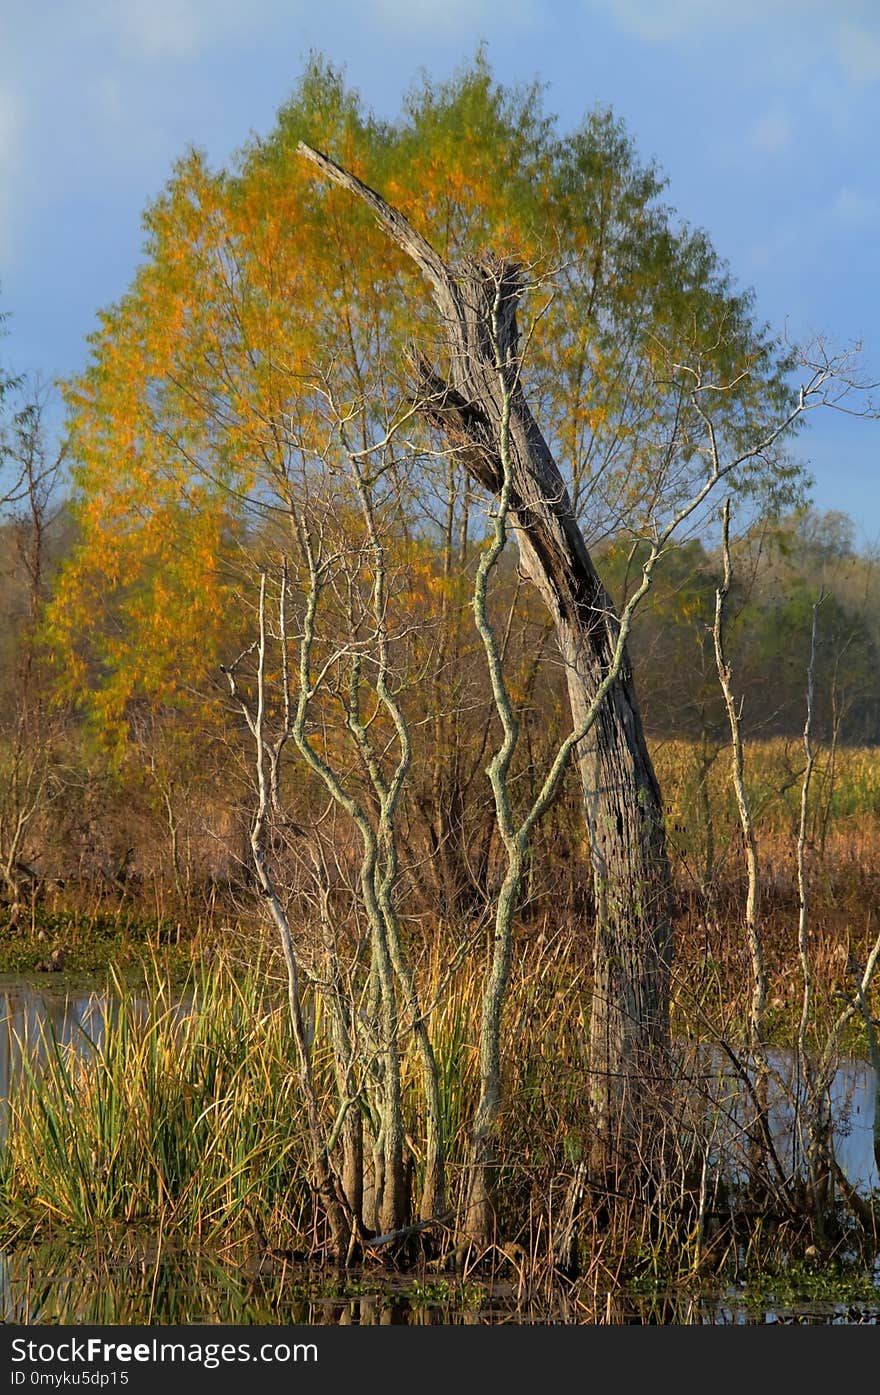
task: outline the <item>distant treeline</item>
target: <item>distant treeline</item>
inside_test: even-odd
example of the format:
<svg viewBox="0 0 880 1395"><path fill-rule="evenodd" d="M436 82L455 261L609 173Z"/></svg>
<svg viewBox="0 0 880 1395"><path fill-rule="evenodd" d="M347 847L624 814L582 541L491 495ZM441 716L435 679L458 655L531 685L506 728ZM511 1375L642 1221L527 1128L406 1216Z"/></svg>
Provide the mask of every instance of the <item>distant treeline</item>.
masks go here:
<svg viewBox="0 0 880 1395"><path fill-rule="evenodd" d="M880 575L877 554L857 549L853 521L837 510L823 513L807 508L776 521L756 525L735 545L733 586L728 604L728 648L733 664L733 686L742 703L743 731L751 737L800 736L805 720L806 677L815 612L814 731L818 739L866 746L880 743ZM716 668L712 635L716 590L722 579L721 554L710 542L694 540L669 553L658 572L653 597L636 619L632 644L636 681L648 728L658 734L728 739ZM639 568L625 545L610 547L603 563L618 595Z"/></svg>
<svg viewBox="0 0 880 1395"><path fill-rule="evenodd" d="M121 709L109 706L102 687L113 674L97 669L79 694L71 690L69 668L59 664L47 620L64 602L65 565L78 546L78 527L62 500L47 501L41 537L20 506L0 527L3 623L0 644L0 852L9 902L46 876L119 894L148 876L173 902L186 901L205 880L234 884L249 877L247 838L253 798L240 716L230 704L220 668L248 645L253 624L254 564L241 561L249 547L258 556L260 538L240 535L235 609L226 613L230 637L222 653L192 651L193 673L175 692L130 692ZM752 528L734 547L734 581L728 605L728 645L745 735L752 740L801 737L815 611L814 738L827 746L880 744L880 578L875 557L855 547L853 523L843 515L806 509ZM407 806L409 856L426 901L454 915L479 901L491 876L493 853L487 789L480 776L486 721L492 719L488 680L470 635L468 563L462 585L444 576L444 544L424 538L400 543L406 587L398 598L424 632L421 648L410 648L410 711L418 712L426 652L439 650L434 711L424 714ZM715 664L712 629L721 565L719 550L709 538L689 540L662 559L650 598L637 615L630 644L636 687L652 742L684 737L710 762L730 740ZM508 639L512 686L525 735L524 769L539 768L567 717L563 682L545 618L509 565L494 601L501 616L517 601ZM597 559L615 601L622 601L640 566L626 539L599 546ZM567 787L546 830L547 846L561 856L578 842L575 793ZM292 752L287 775L300 813L307 817L315 799ZM454 667L443 661L440 619L457 632ZM113 641L112 618L105 619L107 641Z"/></svg>

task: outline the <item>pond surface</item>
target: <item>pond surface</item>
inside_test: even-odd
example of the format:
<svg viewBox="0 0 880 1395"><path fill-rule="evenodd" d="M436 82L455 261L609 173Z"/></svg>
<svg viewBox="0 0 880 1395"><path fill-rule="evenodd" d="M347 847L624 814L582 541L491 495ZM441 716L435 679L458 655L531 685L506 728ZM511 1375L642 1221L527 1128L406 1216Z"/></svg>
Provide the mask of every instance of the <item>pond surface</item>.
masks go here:
<svg viewBox="0 0 880 1395"><path fill-rule="evenodd" d="M785 1174L803 1175L804 1158L809 1145L806 1125L811 1116L808 1087L799 1074L795 1052L771 1048L766 1054L766 1071L749 1073L754 1090L749 1090L731 1068L730 1061L716 1046L702 1046L683 1048L679 1058L692 1089L701 1131L711 1135L713 1151L728 1158L728 1176L744 1181L748 1171L748 1148L744 1141L744 1126L753 1123L759 1101L767 1108L769 1130L780 1167ZM833 1122L834 1156L849 1183L866 1196L880 1188L875 1129L878 1090L876 1074L869 1062L845 1056L838 1061L829 1092L829 1111Z"/></svg>
<svg viewBox="0 0 880 1395"><path fill-rule="evenodd" d="M0 1093L4 1101L8 1096L11 1080L20 1071L23 1054L32 1060L39 1060L44 1053L46 1035L53 1035L60 1044L82 1043L84 1030L92 1037L101 1032L107 1002L106 995L95 992L53 993L23 985L0 988Z"/></svg>
<svg viewBox="0 0 880 1395"><path fill-rule="evenodd" d="M201 1324L323 1326L345 1325L422 1326L451 1325L689 1325L693 1326L800 1325L880 1325L880 1293L841 1301L809 1296L752 1298L734 1288L720 1292L674 1291L643 1294L620 1288L567 1294L563 1289L524 1291L511 1282L491 1284L351 1270L340 1276L295 1267L266 1276L243 1264L199 1254L162 1254L127 1237L105 1254L47 1245L0 1254L0 1315L10 1324L167 1325Z"/></svg>
<svg viewBox="0 0 880 1395"><path fill-rule="evenodd" d="M638 1294L617 1289L607 1292L530 1291L510 1283L491 1285L427 1275L399 1278L382 1271L335 1275L290 1265L265 1274L252 1257L178 1253L126 1232L103 1252L66 1244L15 1246L0 1254L0 1320L10 1323L50 1322L98 1324L147 1323L310 1324L642 1324L731 1325L776 1323L818 1325L880 1324L880 1264L875 1275L876 1290L846 1303L799 1296L784 1302L768 1293L755 1304L740 1290ZM57 1041L87 1048L89 1041L101 1041L108 997L88 989L55 994L22 984L0 987L0 1134L6 1131L5 1100L25 1058L36 1065L44 1053L47 1030ZM880 1188L874 1140L877 1081L866 1061L841 1060L832 1088L836 1158L851 1184L865 1195ZM796 1125L798 1088L792 1059L782 1052L772 1053L773 1081L768 1093L772 1130L781 1161L794 1166L799 1152ZM741 1107L730 1094L731 1107L720 1110L719 1143L736 1127ZM699 1074L704 1081L719 1069L715 1057L703 1057Z"/></svg>

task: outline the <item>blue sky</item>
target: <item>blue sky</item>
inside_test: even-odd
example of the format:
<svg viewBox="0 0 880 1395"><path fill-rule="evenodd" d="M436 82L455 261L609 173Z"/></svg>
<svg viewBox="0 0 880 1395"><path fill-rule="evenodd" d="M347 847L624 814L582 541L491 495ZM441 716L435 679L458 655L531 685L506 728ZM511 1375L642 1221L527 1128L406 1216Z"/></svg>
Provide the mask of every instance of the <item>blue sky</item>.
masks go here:
<svg viewBox="0 0 880 1395"><path fill-rule="evenodd" d="M60 377L81 367L97 310L123 293L142 253L141 212L163 185L177 156L193 143L222 165L252 132L267 133L313 47L337 64L379 116L394 117L402 94L423 69L441 79L472 56L481 40L498 79L545 82L547 107L568 127L599 102L625 119L643 160L654 158L669 177L668 201L690 222L704 227L741 284L756 288L758 314L796 339L819 332L837 346L863 341L865 373L880 378L880 160L880 4L873 0L439 0L156 0L31 0L0 10L0 308L11 313L0 352L4 366ZM880 424L824 412L803 436L799 448L815 476L815 504L851 514L861 544L880 543Z"/></svg>

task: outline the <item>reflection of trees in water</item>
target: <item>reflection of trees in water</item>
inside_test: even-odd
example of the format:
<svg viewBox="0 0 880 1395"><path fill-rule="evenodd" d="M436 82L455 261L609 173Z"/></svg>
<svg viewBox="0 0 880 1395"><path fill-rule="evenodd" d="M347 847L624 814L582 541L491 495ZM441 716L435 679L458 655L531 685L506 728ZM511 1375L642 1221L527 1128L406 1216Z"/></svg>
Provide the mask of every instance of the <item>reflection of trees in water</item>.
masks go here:
<svg viewBox="0 0 880 1395"><path fill-rule="evenodd" d="M5 1323L76 1323L89 1325L150 1324L180 1325L197 1322L250 1325L487 1325L549 1323L700 1321L700 1317L684 1318L682 1304L666 1303L661 1317L656 1299L599 1296L596 1305L572 1300L564 1289L523 1302L510 1287L499 1291L435 1280L421 1287L390 1275L349 1275L344 1279L281 1265L276 1273L249 1272L249 1263L223 1263L203 1254L160 1252L155 1246L125 1237L114 1251L59 1245L14 1249L0 1254L0 1312Z"/></svg>
<svg viewBox="0 0 880 1395"><path fill-rule="evenodd" d="M14 1248L0 1254L0 1315L6 1323L75 1323L88 1325L217 1323L251 1325L435 1325L466 1321L465 1310L456 1305L454 1285L450 1285L448 1301L427 1303L390 1279L386 1290L382 1279L334 1279L333 1275L280 1265L277 1273L263 1273L239 1256L227 1263L205 1254L162 1252L156 1244L123 1237L115 1248L84 1251L82 1246L58 1244ZM482 1313L473 1313L473 1321L487 1321ZM346 1288L364 1288L364 1292L346 1292Z"/></svg>
<svg viewBox="0 0 880 1395"><path fill-rule="evenodd" d="M745 1322L877 1322L876 1310L843 1318L837 1310L778 1313L748 1310L742 1301L704 1294L607 1292L551 1285L539 1292L519 1292L515 1283L489 1289L433 1274L420 1281L386 1272L338 1275L282 1264L265 1269L259 1256L245 1254L215 1256L182 1252L121 1231L100 1250L70 1244L15 1246L0 1255L0 1319L12 1323L179 1324L194 1322L307 1325L589 1324L596 1325L738 1324ZM93 992L61 997L25 988L0 992L0 1087L4 1101L25 1054L38 1063L52 1039L75 1050L102 1041L109 999ZM843 1060L832 1087L832 1111L838 1124L835 1147L839 1163L854 1184L867 1189L879 1185L873 1151L874 1074L867 1062ZM709 1104L715 1108L717 1155L729 1167L741 1163L744 1176L749 1166L745 1130L750 1104L726 1066L701 1047L681 1064L692 1072L691 1106L702 1119ZM786 1166L794 1166L797 1154L792 1127L797 1113L793 1056L770 1052L773 1081L769 1096L775 1144Z"/></svg>
<svg viewBox="0 0 880 1395"><path fill-rule="evenodd" d="M0 1320L11 1324L178 1325L197 1323L274 1326L595 1325L652 1325L877 1324L880 1319L880 1302L855 1308L839 1305L748 1306L745 1295L675 1292L636 1293L623 1288L608 1292L561 1285L530 1297L516 1294L513 1285L492 1290L435 1279L421 1287L390 1275L351 1274L344 1278L281 1265L276 1273L263 1273L237 1255L223 1262L204 1254L166 1252L126 1235L112 1251L69 1245L45 1245L0 1252Z"/></svg>
<svg viewBox="0 0 880 1395"><path fill-rule="evenodd" d="M45 1053L46 1040L54 1039L64 1045L82 1038L83 1030L93 1039L101 1032L104 1014L104 1000L97 993L86 993L69 996L54 995L23 987L3 991L0 995L0 1080L5 1095L8 1089L11 1072L24 1049L37 1060Z"/></svg>
<svg viewBox="0 0 880 1395"><path fill-rule="evenodd" d="M689 1107L685 1116L701 1146L707 1149L712 1165L726 1184L743 1185L754 1175L757 1111L766 1109L770 1141L784 1177L801 1175L804 1167L805 1133L812 1116L804 1082L799 1076L794 1050L770 1049L760 1069L753 1069L744 1057L742 1064L751 1084L733 1069L728 1058L713 1044L697 1044L681 1049L682 1082L688 1082ZM831 1083L829 1103L835 1158L848 1182L864 1195L880 1189L880 1177L874 1155L873 1126L877 1083L874 1070L867 1061L849 1058L840 1060Z"/></svg>
<svg viewBox="0 0 880 1395"><path fill-rule="evenodd" d="M114 1002L105 994L81 992L65 997L30 988L18 987L0 992L0 1133L5 1127L5 1103L24 1053L33 1064L45 1058L47 1041L87 1050L90 1042L101 1045L106 1017ZM849 1059L840 1062L831 1090L831 1110L835 1123L835 1155L850 1183L864 1193L880 1187L873 1141L875 1076L868 1062ZM728 1066L712 1047L691 1048L690 1059L682 1063L694 1080L694 1104L711 1099L718 1110L717 1151L726 1153L734 1173L749 1170L742 1146L742 1125L747 1121L749 1105ZM772 1084L769 1101L774 1145L787 1166L795 1167L800 1145L795 1128L803 1111L797 1108L794 1054L780 1050L770 1053ZM145 1001L140 1005L146 1019L149 1009Z"/></svg>

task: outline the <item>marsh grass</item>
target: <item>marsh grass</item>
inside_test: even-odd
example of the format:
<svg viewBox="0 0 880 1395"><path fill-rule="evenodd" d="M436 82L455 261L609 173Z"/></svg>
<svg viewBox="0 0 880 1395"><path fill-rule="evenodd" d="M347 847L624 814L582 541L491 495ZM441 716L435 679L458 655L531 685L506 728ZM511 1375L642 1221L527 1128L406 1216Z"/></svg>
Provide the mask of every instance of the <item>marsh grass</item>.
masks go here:
<svg viewBox="0 0 880 1395"><path fill-rule="evenodd" d="M729 748L722 744L706 775L705 803L700 786L695 744L682 738L652 740L651 754L663 794L671 852L681 879L695 878L706 857L706 815L711 819L714 845L714 872L721 877L742 873L741 833L730 775ZM845 851L876 857L880 844L880 748L839 746L833 749L818 745L807 829L812 852L833 865ZM765 741L752 740L745 743L745 778L763 862L770 876L783 877L793 857L799 814L800 786L804 765L802 740L777 738Z"/></svg>
<svg viewBox="0 0 880 1395"><path fill-rule="evenodd" d="M107 1011L92 1017L75 1042L61 1042L47 1028L42 1043L19 1043L27 1065L13 1082L0 1173L0 1237L8 1243L68 1233L105 1244L107 1236L150 1234L162 1245L243 1246L258 1255L318 1256L327 1240L315 1215L307 1132L278 956L266 950L266 934L240 923L231 939L214 934L211 961L197 958L181 982L172 975L167 934L152 936L136 988L121 969L111 976ZM570 1189L591 1149L584 1088L588 1063L591 939L582 906L548 893L524 907L515 930L514 967L503 1026L505 1104L499 1144L500 1211L496 1246L482 1265L547 1304L559 1287L554 1258ZM772 1263L804 1253L816 1238L808 1215L798 1215L795 1188L776 1207L771 1188L734 1214L718 1161L730 1134L729 1082L706 1071L693 1073L668 1100L665 1125L674 1144L660 1208L637 1195L613 1197L600 1215L585 1201L580 1213L581 1291L597 1311L610 1285L686 1285L713 1271ZM724 1042L742 1061L747 1041L748 963L742 933L743 893L736 816L720 761L711 771L718 874L708 892L692 874L691 835L693 752L685 743L667 743L656 754L668 796L678 892L672 1015L676 1040L693 1045ZM880 893L880 776L875 753L838 751L833 786L816 789L833 810L821 843L816 818L810 852L814 891L810 939L815 985L810 1032L818 1048L851 988L850 956L863 962ZM426 919L416 963L439 1067L451 1210L467 1195L469 1135L478 1089L476 1044L485 944L459 958L464 930L433 932ZM791 829L797 754L782 741L749 749L747 776L757 783L764 891L762 909L768 977L768 1047L792 1044L800 1001ZM328 1131L338 1106L330 1027L319 993L306 993L316 1087ZM403 1084L410 1191L419 1196L424 1162L423 1102L412 1040L403 1040ZM453 1235L438 1228L430 1256L417 1246L402 1259L438 1270L453 1256ZM864 1027L856 1016L839 1049L865 1056ZM825 1252L843 1254L850 1233L844 1221ZM750 1167L749 1140L741 1137L736 1165Z"/></svg>
<svg viewBox="0 0 880 1395"><path fill-rule="evenodd" d="M242 982L220 966L194 972L182 995L173 995L157 972L144 995L136 994L117 977L105 1012L81 1030L81 1040L62 1043L46 1027L40 1064L22 1042L24 1068L12 1087L0 1199L0 1223L7 1234L22 1228L63 1227L75 1233L94 1233L120 1223L143 1224L208 1240L237 1220L256 1194L266 1207L298 1212L309 1189L296 1149L300 1108L289 1067L285 1015L269 1001L258 971Z"/></svg>
<svg viewBox="0 0 880 1395"><path fill-rule="evenodd" d="M113 1248L150 1237L151 1252L196 1246L208 1253L242 1252L254 1263L284 1264L319 1255L327 1238L316 1229L306 1126L295 1073L287 1015L269 963L241 975L219 955L211 966L194 970L183 995L172 989L156 963L148 992L134 992L118 979L105 1011L88 1019L79 1039L63 1043L47 1029L40 1052L23 1042L25 1065L12 1086L0 1184L0 1237L13 1249L63 1235ZM504 1039L507 1104L500 1155L502 1209L496 1245L475 1272L483 1280L512 1283L523 1302L553 1304L560 1293L554 1258L570 1182L591 1146L583 1098L587 1043L588 969L563 927L545 925L522 932ZM602 1217L586 1204L579 1219L582 1269L577 1292L634 1284L679 1288L736 1267L745 1252L747 1269L806 1251L814 1230L766 1200L758 1226L733 1218L728 1191L711 1182L702 1212L694 1202L701 1158L720 1159L730 1118L729 1085L717 1072L693 1071L669 1106L669 1130L679 1149L659 1209L638 1196L620 1196ZM474 963L437 1007L432 1029L439 1059L453 1204L466 1194L469 1122L477 1091L474 1010L480 975ZM686 980L678 979L679 1015L696 1037L735 1023L719 989L696 1001ZM313 1011L316 1078L328 1123L336 1105L331 1053L321 1010ZM405 1075L413 1194L418 1194L421 1161L418 1076L412 1064ZM452 1229L428 1255L414 1251L404 1260L436 1277L453 1257Z"/></svg>
<svg viewBox="0 0 880 1395"><path fill-rule="evenodd" d="M307 1136L285 1006L272 956L242 972L219 953L212 964L195 967L182 991L171 986L159 961L153 959L145 989L132 989L117 976L104 1013L93 1013L72 1041L63 1042L46 1026L41 1042L20 1042L22 1070L12 1083L0 1176L0 1236L100 1235L131 1227L188 1243L223 1244L253 1236L291 1253L316 1254L323 1244L314 1222ZM508 1106L503 1117L498 1262L534 1276L550 1266L569 1182L591 1147L583 1101L589 1036L589 964L565 926L545 921L520 928L503 1048ZM445 996L439 995L431 1025L438 1057L453 1202L466 1191L469 1125L476 1099L476 1020L481 964L469 962ZM681 1154L677 1179L671 1179L667 1222L650 1222L638 1198L620 1198L611 1243L608 1227L592 1229L587 1263L642 1274L649 1253L655 1271L669 1275L668 1255L678 1279L704 1264L706 1237L675 1200L693 1167ZM675 1029L683 1040L737 1042L741 1018L731 984L737 982L721 948L718 962L697 975L688 962L676 968ZM676 1139L698 1137L707 1156L729 1112L724 1082L703 1072L682 1080L683 1096L669 1105L669 1129ZM315 1076L328 1123L337 1105L329 1029L319 1005L313 1011ZM404 1076L409 1154L414 1194L419 1194L422 1126L417 1071L411 1061Z"/></svg>

